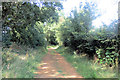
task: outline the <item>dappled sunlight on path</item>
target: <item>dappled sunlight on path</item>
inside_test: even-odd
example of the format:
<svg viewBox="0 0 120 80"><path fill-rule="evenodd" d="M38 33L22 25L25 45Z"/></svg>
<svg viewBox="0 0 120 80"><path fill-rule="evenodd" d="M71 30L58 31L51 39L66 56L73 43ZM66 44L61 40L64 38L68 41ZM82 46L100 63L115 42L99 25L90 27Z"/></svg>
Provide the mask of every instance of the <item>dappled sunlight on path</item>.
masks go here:
<svg viewBox="0 0 120 80"><path fill-rule="evenodd" d="M46 54L41 63L42 64L39 64L38 70L34 73L36 74L35 78L82 78L70 64L65 60L63 56L62 56L58 53L52 48L49 48L48 50L48 54ZM54 51L54 55L53 53Z"/></svg>

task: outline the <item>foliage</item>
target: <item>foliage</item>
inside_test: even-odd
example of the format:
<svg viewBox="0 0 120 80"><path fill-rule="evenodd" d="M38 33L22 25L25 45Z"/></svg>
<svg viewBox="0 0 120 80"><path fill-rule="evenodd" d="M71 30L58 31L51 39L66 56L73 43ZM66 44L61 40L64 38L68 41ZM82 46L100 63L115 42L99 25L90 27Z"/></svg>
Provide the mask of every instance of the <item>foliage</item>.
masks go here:
<svg viewBox="0 0 120 80"><path fill-rule="evenodd" d="M92 26L92 20L94 20L96 16L94 14L93 10L95 10L95 5L94 7L91 3L87 3L87 1L85 6L81 5L79 6L84 6L79 8L79 13L75 7L75 9L71 11L71 15L67 18L65 18L65 20L61 25L58 30L58 32L57 37L60 37L56 39L58 40L58 43L59 41L61 45L61 42L64 46L68 46L72 48L73 50L79 52L77 53L81 52L85 52L89 54L89 52L91 56L94 56L90 53L95 52L94 50L94 46L92 46L91 36L89 35L89 31ZM93 6L90 6L91 5Z"/></svg>
<svg viewBox="0 0 120 80"><path fill-rule="evenodd" d="M41 6L39 4L39 7L36 3L26 2L3 2L2 5L3 11L2 9L3 27L3 42L5 47L10 47L11 43L14 42L19 46L22 45L26 46L30 48L36 48L36 51L39 47L38 46L46 47L48 45L45 43L57 45L58 44L64 46L66 50L61 51L64 53L68 53L70 54L65 54L65 58L67 56L68 60L74 63L74 61L78 63L77 67L78 67L82 67L80 69L84 69L82 68L85 67L88 69L82 71L87 72L92 69L85 66L92 66L93 63L89 62L92 64L87 64L88 60L84 59L82 59L74 54L78 54L81 55L82 53L86 54L91 58L93 58L95 54L96 56L97 54L98 62L102 65L106 65L112 67L116 65L117 67L118 63L119 62L117 62L120 58L118 60L119 54L119 49L120 51L119 44L120 40L119 33L117 36L117 24L119 28L119 25L116 23L119 21L115 20L109 25L105 25L103 22L103 25L96 29L92 25L92 21L99 15L95 16L96 11L97 13L96 7L94 3L85 2L84 6L81 2L79 9L75 8L71 11L70 16L65 18L65 16L59 11L63 9L63 8L62 4L58 2L40 2ZM28 71L27 67L32 68L30 67L34 68L36 66L31 66L29 67L30 64L32 64L37 61L38 57L40 57L39 53L34 55L36 56L33 56L33 53L23 49L23 52L19 52L9 51L5 51L2 53L3 59L4 69L8 69L7 68L9 64L19 65L15 63L20 63L20 66L28 66L24 68L27 70L21 70L24 71ZM30 55L29 60L19 62L21 59L17 56L21 56L21 54L25 55ZM96 71L91 71L93 74L88 75L87 77L93 77L91 78L97 77L101 77L99 73ZM80 60L86 63L82 65L80 64L79 64ZM30 73L34 71L30 71L28 76L25 77L29 77L32 75ZM22 73L20 68L16 71L20 72L20 74ZM13 66L11 66L11 70L13 68L18 69ZM83 75L87 75L87 73L82 73ZM23 75L18 75L20 77L24 77ZM6 73L2 74L6 77ZM27 54L27 51L30 53L32 54ZM36 57L36 59L32 59L34 58L32 57ZM22 62L25 65L21 65ZM15 72L17 76L17 73L14 71L13 72L14 73ZM41 51L37 52L43 54L40 52ZM77 68L78 72L79 68ZM100 67L99 69L96 69L99 71ZM104 75L104 71L103 69L103 73ZM77 56L77 58L73 58L76 57ZM12 75L9 76L13 76L13 74ZM8 70L5 71L7 72Z"/></svg>
<svg viewBox="0 0 120 80"><path fill-rule="evenodd" d="M68 51L72 49L69 49L65 48L67 47L60 46L56 49L57 51L58 52L65 57L66 60L72 64L72 65L76 70L79 74L85 78L96 78L94 79L99 78L116 78L117 76L117 72L115 72L115 71L108 68L103 67L103 69L101 65L97 64L94 63L93 60L89 60L84 54L79 55L73 54L75 55L68 54L73 51Z"/></svg>
<svg viewBox="0 0 120 80"><path fill-rule="evenodd" d="M30 2L4 2L2 3L3 7L2 6L3 10L2 13L3 23L3 29L5 32L7 27L8 29L8 26L11 30L10 31L10 41L15 42L22 44L23 44L35 47L36 45L39 46L43 46L45 42L43 41L45 41L43 35L42 30L39 26L40 29L36 30L35 27L36 29L36 22L40 21L40 22L44 23L42 22L51 22L51 18L53 22L55 19L56 23L58 18L58 14L56 10L57 7L60 11L62 8L62 7L61 3L57 2L56 3L46 2L41 3L42 5L42 7L38 7L36 4L36 3L31 4ZM5 42L4 40L5 44L8 44ZM40 30L42 31L39 31Z"/></svg>
<svg viewBox="0 0 120 80"><path fill-rule="evenodd" d="M117 53L113 51L112 52L112 53L108 51L106 52L104 58L103 55L104 55L102 51L104 50L100 49L99 50L95 52L98 54L99 62L102 64L106 64L108 66L115 66L113 65L117 62L115 62L116 60L115 59L119 56L118 53Z"/></svg>
<svg viewBox="0 0 120 80"><path fill-rule="evenodd" d="M6 34L5 31L2 36L3 44L4 42L3 47L10 47L8 46L12 44L11 43L10 39L11 41L10 32L8 29Z"/></svg>
<svg viewBox="0 0 120 80"><path fill-rule="evenodd" d="M113 66L115 66L115 64L118 65L118 60L116 60L118 57L119 56L117 48L119 46L117 45L118 43L116 39L110 39L112 40L107 39L109 40L100 41L99 45L100 44L102 44L98 47L101 47L97 49L99 50L96 50L96 52L98 56L99 62L102 64L106 64L108 67L108 65L112 67Z"/></svg>
<svg viewBox="0 0 120 80"><path fill-rule="evenodd" d="M59 44L58 43L56 39L56 34L55 36L56 32L56 23L47 23L43 28L45 36L46 36L46 41L47 39L48 44L55 45Z"/></svg>
<svg viewBox="0 0 120 80"><path fill-rule="evenodd" d="M93 59L94 55L97 55L98 60L99 60L98 62L106 64L106 65L111 67L119 65L117 59L119 55L118 52L118 46L119 42L117 36L117 20L115 20L109 25L105 25L103 22L103 25L96 29L92 25L92 21L97 17L94 14L96 11L94 4L86 3L87 4L82 7L82 5L81 4L78 12L76 8L73 11L72 9L70 16L66 18L65 19L63 15L62 18L64 18L64 22L58 24L58 27L56 35L57 37L57 41L58 41L60 45L65 45L63 46L68 47L73 50L77 54L85 53L88 54L89 57ZM102 52L98 50L103 50ZM73 54L72 52L71 54ZM93 6L90 6L91 5Z"/></svg>
<svg viewBox="0 0 120 80"><path fill-rule="evenodd" d="M3 56L2 60L3 58L3 65L2 74L3 78L34 78L35 74L34 73L36 72L38 65L40 62L43 56L45 55L46 51L44 48L40 47L38 49L34 49L30 48L28 52L26 51L27 54L24 54L24 52L19 55L18 52L20 52L23 50L18 50L17 48L17 52L15 51L11 51L10 49L4 50L3 51L2 58ZM27 55L28 53L32 53L28 55Z"/></svg>

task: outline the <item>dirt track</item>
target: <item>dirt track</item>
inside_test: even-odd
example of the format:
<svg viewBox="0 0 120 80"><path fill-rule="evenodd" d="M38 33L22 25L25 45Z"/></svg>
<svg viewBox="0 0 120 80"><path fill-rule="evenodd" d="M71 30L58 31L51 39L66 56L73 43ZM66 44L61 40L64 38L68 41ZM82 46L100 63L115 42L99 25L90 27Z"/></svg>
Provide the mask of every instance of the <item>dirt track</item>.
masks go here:
<svg viewBox="0 0 120 80"><path fill-rule="evenodd" d="M38 71L34 73L36 74L35 78L83 78L76 72L75 68L74 68L69 64L71 63L69 63L65 60L63 56L62 56L54 50L52 49L48 49L48 52L43 59L42 62L38 68Z"/></svg>

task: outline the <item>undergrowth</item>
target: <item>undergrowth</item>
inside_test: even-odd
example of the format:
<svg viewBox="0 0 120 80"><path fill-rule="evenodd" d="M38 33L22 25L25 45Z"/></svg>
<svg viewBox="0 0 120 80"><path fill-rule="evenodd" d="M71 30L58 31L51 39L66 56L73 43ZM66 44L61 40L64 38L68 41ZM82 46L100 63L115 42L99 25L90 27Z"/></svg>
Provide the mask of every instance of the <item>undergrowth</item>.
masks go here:
<svg viewBox="0 0 120 80"><path fill-rule="evenodd" d="M21 49L19 50L7 49L3 50L2 56L4 59L2 60L4 60L2 73L2 77L5 78L33 78L35 76L34 72L36 72L37 68L39 65L42 58L45 54L46 53L46 49L42 47L38 47L37 49L32 49L32 48L26 51L25 50L23 47L21 51Z"/></svg>
<svg viewBox="0 0 120 80"><path fill-rule="evenodd" d="M71 63L74 68L76 68L76 70L79 74L85 78L116 78L117 76L117 72L115 72L115 70L108 68L104 69L106 68L104 68L100 65L96 63L95 64L93 60L87 60L89 59L85 56L82 56L74 54L71 53L74 53L72 50L66 47L63 47L61 46L56 49L57 51L58 52L64 56L67 61Z"/></svg>

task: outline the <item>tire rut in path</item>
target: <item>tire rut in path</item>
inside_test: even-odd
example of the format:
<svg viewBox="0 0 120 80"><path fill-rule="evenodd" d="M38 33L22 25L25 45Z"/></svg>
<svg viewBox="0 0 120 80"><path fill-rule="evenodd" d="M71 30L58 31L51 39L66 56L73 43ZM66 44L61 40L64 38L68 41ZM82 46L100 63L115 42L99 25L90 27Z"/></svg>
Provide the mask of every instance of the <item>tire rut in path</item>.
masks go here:
<svg viewBox="0 0 120 80"><path fill-rule="evenodd" d="M39 67L38 68L37 72L34 73L36 74L35 78L84 78L78 74L75 69L76 68L74 68L65 60L63 56L62 56L58 53L56 51L52 49L48 49L48 52L43 59ZM53 52L53 50L54 51L54 55Z"/></svg>

